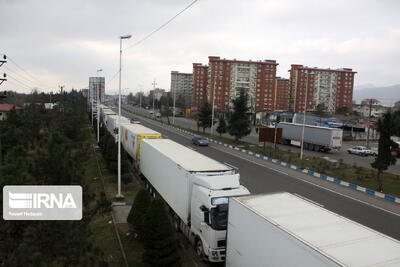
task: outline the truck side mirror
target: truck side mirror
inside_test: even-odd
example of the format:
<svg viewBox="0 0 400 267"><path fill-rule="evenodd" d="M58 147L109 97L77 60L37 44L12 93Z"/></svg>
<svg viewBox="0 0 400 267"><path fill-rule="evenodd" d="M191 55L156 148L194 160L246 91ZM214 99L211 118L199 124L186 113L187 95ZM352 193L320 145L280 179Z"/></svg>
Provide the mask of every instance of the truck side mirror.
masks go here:
<svg viewBox="0 0 400 267"><path fill-rule="evenodd" d="M200 209L204 214L204 222L207 224L209 224L209 212L207 208L203 205L201 207L200 205Z"/></svg>
<svg viewBox="0 0 400 267"><path fill-rule="evenodd" d="M208 226L209 224L209 212L207 211L205 212L204 213L204 221Z"/></svg>

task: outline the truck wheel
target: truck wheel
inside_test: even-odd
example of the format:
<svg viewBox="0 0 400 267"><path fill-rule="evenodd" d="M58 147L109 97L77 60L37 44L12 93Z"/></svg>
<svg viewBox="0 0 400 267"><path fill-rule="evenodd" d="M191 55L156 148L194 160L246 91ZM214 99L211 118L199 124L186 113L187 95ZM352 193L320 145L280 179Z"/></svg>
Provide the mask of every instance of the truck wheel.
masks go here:
<svg viewBox="0 0 400 267"><path fill-rule="evenodd" d="M196 245L196 253L199 258L203 260L204 258L204 251L202 242L200 238L198 240L197 238Z"/></svg>
<svg viewBox="0 0 400 267"><path fill-rule="evenodd" d="M175 228L177 232L181 232L180 225L180 220L178 216L174 215L173 219L174 227Z"/></svg>

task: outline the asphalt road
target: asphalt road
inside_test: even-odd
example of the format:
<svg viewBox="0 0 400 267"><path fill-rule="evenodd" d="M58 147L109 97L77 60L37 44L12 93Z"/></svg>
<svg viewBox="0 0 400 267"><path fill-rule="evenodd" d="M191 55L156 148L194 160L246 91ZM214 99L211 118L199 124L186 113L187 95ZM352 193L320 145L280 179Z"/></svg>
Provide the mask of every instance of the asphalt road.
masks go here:
<svg viewBox="0 0 400 267"><path fill-rule="evenodd" d="M370 164L374 161L374 156L364 157L347 153L347 149L355 146L360 145L365 146L365 141L356 141L354 142L344 142L340 151L336 152L329 153L319 152L304 150L304 154L316 157L328 157L332 159L338 160L342 159L345 163L364 167L373 169ZM181 117L175 117L174 124L188 129L197 130L196 121ZM243 138L242 140L252 144L263 145L258 142L258 136L253 128L250 135ZM400 158L395 165L389 167L388 172L400 175ZM295 146L283 145L278 144L278 147L283 150L290 150L294 152L300 153L300 148ZM149 117L149 110L134 108L135 112L141 113ZM232 138L229 134L223 134L223 137ZM162 120L167 123L167 118L163 116ZM373 146L377 146L376 142L372 142L371 145ZM210 133L210 129L206 128L206 133ZM272 146L272 143L267 143L267 146ZM170 117L170 123L172 123L172 117ZM216 127L215 125L214 129L214 133L217 134L215 131Z"/></svg>
<svg viewBox="0 0 400 267"><path fill-rule="evenodd" d="M392 237L396 239L400 240L400 205L381 199L375 198L366 194L332 183L283 167L270 163L218 145L212 144L208 147L194 147L191 143L190 137L160 125L159 123L140 117L143 125L160 132L167 138L192 148L203 154L220 162L225 162L238 168L241 176L241 183L247 187L251 193L256 193L289 192L301 196L318 204L334 212ZM123 115L129 117L133 116L124 111Z"/></svg>

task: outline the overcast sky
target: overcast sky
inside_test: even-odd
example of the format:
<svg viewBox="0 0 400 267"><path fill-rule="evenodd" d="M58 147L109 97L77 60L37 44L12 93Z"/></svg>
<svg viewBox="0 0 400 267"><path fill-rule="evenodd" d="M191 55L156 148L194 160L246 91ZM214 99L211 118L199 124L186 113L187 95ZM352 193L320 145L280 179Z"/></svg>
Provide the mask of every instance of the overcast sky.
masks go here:
<svg viewBox="0 0 400 267"><path fill-rule="evenodd" d="M333 1L315 0L200 0L166 27L144 42L123 51L122 89L124 93L150 90L154 78L158 87L170 90L170 71L191 72L193 62L208 63L208 56L218 56L231 59L254 60L272 59L278 62L278 75L289 78L290 64L302 64L308 66L339 68L346 67L357 71L354 84L361 87L367 85L386 86L400 83L400 1L396 0L337 0ZM7 72L9 81L0 86L1 90L16 90L28 93L33 86L39 87L41 91L55 91L59 84L65 85L67 90L88 87L88 76L96 76L96 70L102 68L102 76L106 76L106 90L113 93L118 87L118 77L111 79L118 71L119 57L119 35L132 34L132 39L122 42L125 48L131 46L165 22L193 1L191 0L149 0L145 1L121 0L117 1L103 0L89 1L67 0L0 0L0 54L7 54L20 68L10 61L0 68L0 73Z"/></svg>

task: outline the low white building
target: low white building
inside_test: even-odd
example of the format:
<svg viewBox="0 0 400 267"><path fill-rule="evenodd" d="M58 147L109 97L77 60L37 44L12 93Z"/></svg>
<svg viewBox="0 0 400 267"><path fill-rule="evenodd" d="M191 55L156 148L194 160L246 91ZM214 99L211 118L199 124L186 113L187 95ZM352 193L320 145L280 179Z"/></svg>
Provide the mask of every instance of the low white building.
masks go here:
<svg viewBox="0 0 400 267"><path fill-rule="evenodd" d="M358 112L364 117L369 117L370 111L371 108L371 117L375 118L379 118L380 117L385 113L386 113L388 109L389 108L382 105L381 104L378 100L374 99L365 99L358 105L353 105L353 111L357 111Z"/></svg>

